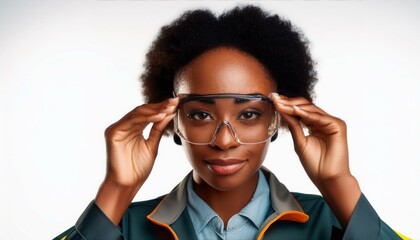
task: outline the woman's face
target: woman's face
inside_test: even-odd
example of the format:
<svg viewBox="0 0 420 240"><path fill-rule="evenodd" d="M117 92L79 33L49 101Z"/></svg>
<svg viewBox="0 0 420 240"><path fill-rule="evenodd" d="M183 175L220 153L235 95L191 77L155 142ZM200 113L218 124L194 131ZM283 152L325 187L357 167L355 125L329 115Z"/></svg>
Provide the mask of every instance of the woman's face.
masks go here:
<svg viewBox="0 0 420 240"><path fill-rule="evenodd" d="M249 55L236 49L226 48L216 48L201 55L190 63L185 68L177 77L175 87L176 94L214 94L227 93L250 94L261 94L267 96L272 92L276 92L276 86L274 81L272 81L264 68L256 59ZM196 145L183 141L182 145L193 168L193 174L195 182L199 184L206 184L217 190L224 191L232 190L250 183L255 183L257 178L257 172L264 160L268 146L270 141L258 144L241 144L236 142L232 134L227 126L222 126L216 135L215 141L210 145ZM229 112L229 106L225 106L223 112Z"/></svg>

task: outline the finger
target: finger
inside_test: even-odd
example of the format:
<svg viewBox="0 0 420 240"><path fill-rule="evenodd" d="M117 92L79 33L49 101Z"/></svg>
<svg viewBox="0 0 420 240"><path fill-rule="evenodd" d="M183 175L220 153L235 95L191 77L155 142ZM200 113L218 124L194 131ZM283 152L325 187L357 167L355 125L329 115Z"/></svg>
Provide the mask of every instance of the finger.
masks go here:
<svg viewBox="0 0 420 240"><path fill-rule="evenodd" d="M128 130L134 127L138 126L142 126L145 128L149 123L153 123L162 121L167 115L166 113L156 113L158 114L146 115L133 115L132 118L123 120L119 125L119 130L127 131Z"/></svg>
<svg viewBox="0 0 420 240"><path fill-rule="evenodd" d="M283 113L292 114L294 111L293 106L299 106L299 107L304 109L310 111L318 112L324 114L329 115L328 113L303 97L289 98L285 96L279 95L276 93L271 93L269 96L272 100L278 111Z"/></svg>
<svg viewBox="0 0 420 240"><path fill-rule="evenodd" d="M270 93L269 97L270 97L277 112L278 112L281 114L295 115L294 114L295 109L292 107L295 106L288 101L284 101L288 98L287 97L279 95L276 93Z"/></svg>
<svg viewBox="0 0 420 240"><path fill-rule="evenodd" d="M303 149L306 143L306 136L305 136L303 128L300 121L294 116L285 114L282 114L281 117L287 124L289 129L291 133L294 144L295 151L298 153Z"/></svg>
<svg viewBox="0 0 420 240"><path fill-rule="evenodd" d="M120 120L108 127L105 131L105 135L108 140L121 141L135 137L142 133L148 124L162 121L166 116L174 113L178 104L179 100L178 98L171 98L167 100L160 103L152 104L144 104L135 108L124 116Z"/></svg>
<svg viewBox="0 0 420 240"><path fill-rule="evenodd" d="M309 112L314 112L324 115L329 115L328 113L314 104L313 103L309 103L307 104L295 105L297 106L301 109L302 109Z"/></svg>
<svg viewBox="0 0 420 240"><path fill-rule="evenodd" d="M301 122L306 126L308 127L320 125L321 120L323 119L323 115L317 112L311 112L303 109L299 106L293 106L293 107L295 111L295 115L299 116L301 118Z"/></svg>
<svg viewBox="0 0 420 240"><path fill-rule="evenodd" d="M284 96L279 95L280 99L279 99L283 104L290 105L299 105L310 104L313 102L308 101L306 98L302 97L289 98Z"/></svg>
<svg viewBox="0 0 420 240"><path fill-rule="evenodd" d="M178 98L171 98L167 100L160 103L150 104L144 104L135 108L127 114L124 116L127 118L131 118L135 115L148 115L162 113L171 114L175 111L179 101Z"/></svg>
<svg viewBox="0 0 420 240"><path fill-rule="evenodd" d="M315 132L319 134L325 135L333 135L340 136L346 134L346 126L345 122L338 118L328 115L324 115L317 112L310 112L295 106L296 114L301 118L301 122L309 129L311 134Z"/></svg>
<svg viewBox="0 0 420 240"><path fill-rule="evenodd" d="M152 108L156 109L160 109L158 110L162 111L168 108L175 106L175 107L177 106L179 102L179 98L177 97L173 98L170 98L166 100L156 104L150 104Z"/></svg>
<svg viewBox="0 0 420 240"><path fill-rule="evenodd" d="M161 121L165 118L166 114L165 113L153 114L155 115L146 116L142 115L128 119L124 119L124 118L107 128L106 133L106 138L115 141L122 141L128 139L130 139L134 136L138 135L142 133L149 123L152 123Z"/></svg>
<svg viewBox="0 0 420 240"><path fill-rule="evenodd" d="M158 122L154 122L154 123L150 130L148 138L149 139L145 140L155 147L157 147L167 125L173 118L176 115L174 114L170 115L166 115L162 120ZM131 129L130 130L125 139L130 140L131 140L140 136L144 138L143 134L142 133L144 129L149 123L148 122L145 126L137 127L135 126Z"/></svg>
<svg viewBox="0 0 420 240"><path fill-rule="evenodd" d="M175 117L175 114L170 114L172 115L168 115L161 121L153 124L149 134L149 138L146 141L151 148L152 149L156 149L157 151L157 146L158 146L162 136L164 132L166 127L171 120Z"/></svg>
<svg viewBox="0 0 420 240"><path fill-rule="evenodd" d="M299 105L311 103L310 101L303 97L299 97L289 98L283 95L279 95L278 93L272 92L274 93L270 93L269 96L273 102L275 101L279 101L283 103L285 105Z"/></svg>
<svg viewBox="0 0 420 240"><path fill-rule="evenodd" d="M143 125L144 127L148 124L154 122L158 122L162 120L164 116L170 115L176 112L176 108L178 103L178 99L170 99L164 104L159 105L160 108L152 107L148 104L137 107L123 118L120 125L123 130L127 130L135 125Z"/></svg>

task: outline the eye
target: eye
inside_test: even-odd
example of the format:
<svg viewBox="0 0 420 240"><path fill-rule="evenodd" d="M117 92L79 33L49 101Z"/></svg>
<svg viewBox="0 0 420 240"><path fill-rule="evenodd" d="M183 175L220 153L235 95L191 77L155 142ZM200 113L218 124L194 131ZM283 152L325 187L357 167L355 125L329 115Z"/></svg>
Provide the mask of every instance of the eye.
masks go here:
<svg viewBox="0 0 420 240"><path fill-rule="evenodd" d="M211 115L206 112L202 111L193 111L195 112L188 113L187 116L192 119L195 120L203 121L207 121L212 120L212 119Z"/></svg>
<svg viewBox="0 0 420 240"><path fill-rule="evenodd" d="M239 117L240 120L254 120L261 116L262 113L261 113L257 111L246 111L242 113L241 114Z"/></svg>

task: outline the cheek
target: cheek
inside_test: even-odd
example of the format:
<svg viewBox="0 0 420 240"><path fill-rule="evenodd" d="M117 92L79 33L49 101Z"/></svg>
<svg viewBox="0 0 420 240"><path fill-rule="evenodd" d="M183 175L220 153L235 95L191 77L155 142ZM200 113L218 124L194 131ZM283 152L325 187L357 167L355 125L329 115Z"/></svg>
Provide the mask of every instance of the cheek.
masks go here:
<svg viewBox="0 0 420 240"><path fill-rule="evenodd" d="M263 144L259 144L255 146L254 146L248 150L248 154L252 160L256 161L254 162L259 162L259 164L262 164L264 161L268 150L269 144L271 142L267 142Z"/></svg>
<svg viewBox="0 0 420 240"><path fill-rule="evenodd" d="M202 159L201 154L202 152L203 154L203 147L201 146L196 146L183 142L182 145L185 153L191 165L195 166L197 162L201 159Z"/></svg>

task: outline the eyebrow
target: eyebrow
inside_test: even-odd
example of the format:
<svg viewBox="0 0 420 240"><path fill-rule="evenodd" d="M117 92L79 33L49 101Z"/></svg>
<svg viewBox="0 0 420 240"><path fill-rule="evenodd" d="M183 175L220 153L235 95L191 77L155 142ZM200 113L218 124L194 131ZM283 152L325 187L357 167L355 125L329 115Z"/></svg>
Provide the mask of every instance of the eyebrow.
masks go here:
<svg viewBox="0 0 420 240"><path fill-rule="evenodd" d="M270 101L271 100L260 93L250 93L248 94L225 94L225 97L220 95L224 95L222 94L210 94L206 96L202 96L193 94L186 98L181 100L181 103L186 102L193 101L197 101L206 104L215 104L215 98L234 98L234 103L237 104L241 104L249 102L253 99L255 99L251 96L257 96L263 101ZM244 95L243 97L240 95ZM213 95L215 96L210 96Z"/></svg>
<svg viewBox="0 0 420 240"><path fill-rule="evenodd" d="M234 103L237 104L242 104L246 102L249 102L250 100L251 99L243 98L235 98L235 99Z"/></svg>
<svg viewBox="0 0 420 240"><path fill-rule="evenodd" d="M207 98L201 98L203 99L198 99L198 101L203 103L210 104L215 104L215 101L213 99Z"/></svg>
<svg viewBox="0 0 420 240"><path fill-rule="evenodd" d="M237 104L241 104L251 101L250 99L238 97L235 97L234 99L234 103ZM215 104L215 100L211 98L201 98L203 99L198 99L197 101L207 104L213 104L211 105Z"/></svg>

